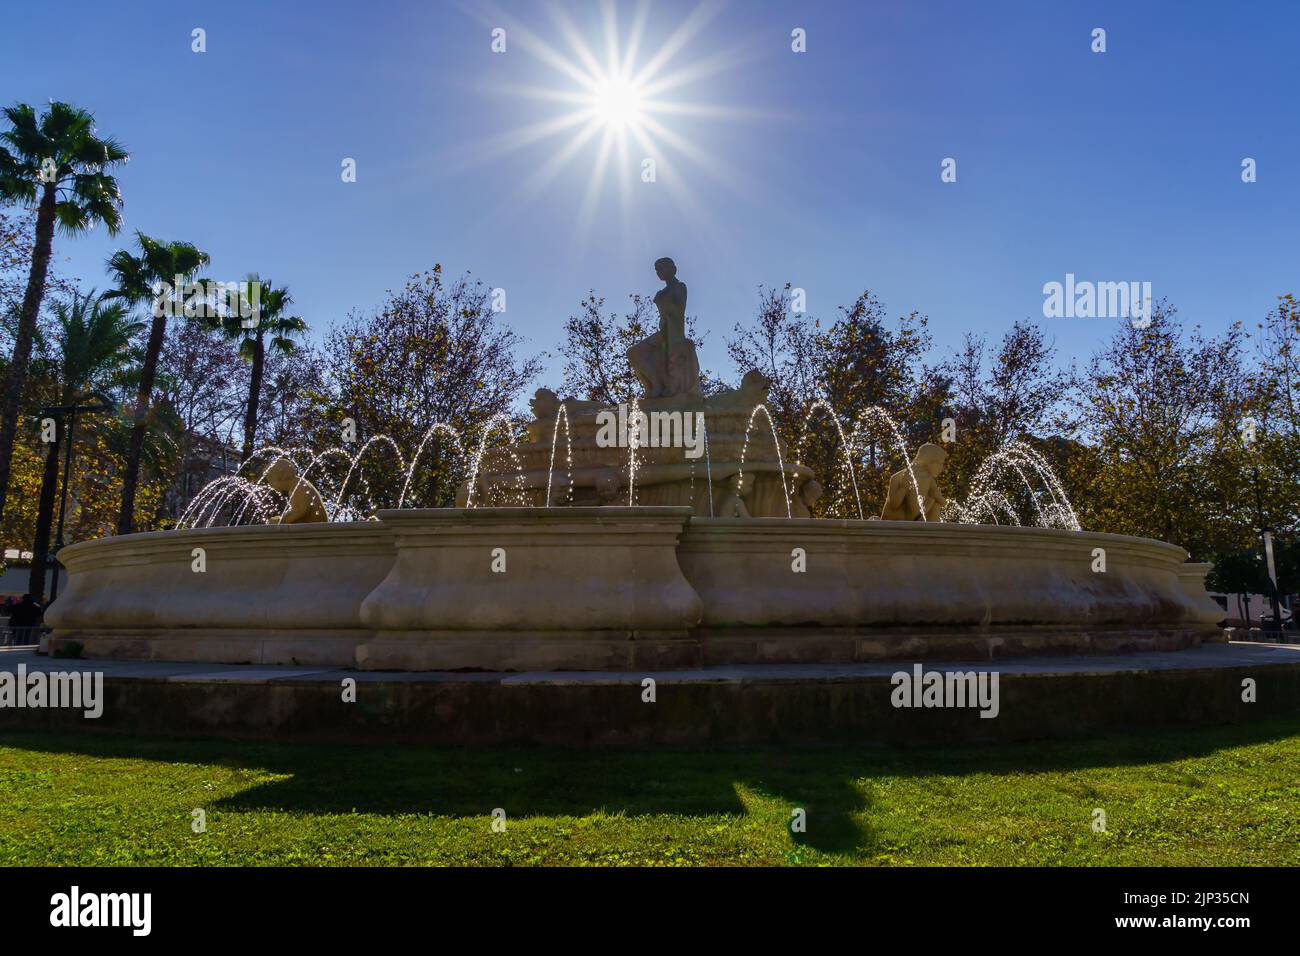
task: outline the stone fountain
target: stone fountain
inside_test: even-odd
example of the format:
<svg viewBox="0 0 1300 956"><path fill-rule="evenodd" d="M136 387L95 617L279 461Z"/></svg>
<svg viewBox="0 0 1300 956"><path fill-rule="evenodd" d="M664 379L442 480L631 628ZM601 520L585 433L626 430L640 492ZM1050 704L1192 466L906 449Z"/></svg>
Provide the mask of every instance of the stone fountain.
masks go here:
<svg viewBox="0 0 1300 956"><path fill-rule="evenodd" d="M80 643L85 657L349 666L375 670L650 670L742 663L822 663L898 659L988 660L1008 655L1176 649L1223 638L1216 624L1223 614L1203 588L1207 565L1187 564L1185 551L1164 542L1059 528L940 522L943 450L928 444L891 481L883 520L810 519L820 487L809 468L791 461L763 405L771 382L751 370L738 389L704 397L694 347L685 333L686 288L670 259L657 262L660 328L628 353L645 393L635 402L613 407L537 392L525 442L479 450L455 508L380 510L373 521L328 521L320 493L302 476L274 475L291 500L279 523L143 533L75 544L59 554L69 573L69 586L48 614L54 648Z"/></svg>
<svg viewBox="0 0 1300 956"><path fill-rule="evenodd" d="M757 370L748 371L738 388L703 397L695 345L685 333L686 285L677 279L674 261L664 258L654 265L665 286L653 298L660 315L660 329L628 351L629 362L645 390L640 400L615 406L560 397L548 389L539 389L530 405L535 418L527 427L527 442L486 451L468 483L459 490L459 505L628 505L688 507L694 515L789 518L808 515L805 485L814 477L810 468L790 462L765 408L771 383Z"/></svg>

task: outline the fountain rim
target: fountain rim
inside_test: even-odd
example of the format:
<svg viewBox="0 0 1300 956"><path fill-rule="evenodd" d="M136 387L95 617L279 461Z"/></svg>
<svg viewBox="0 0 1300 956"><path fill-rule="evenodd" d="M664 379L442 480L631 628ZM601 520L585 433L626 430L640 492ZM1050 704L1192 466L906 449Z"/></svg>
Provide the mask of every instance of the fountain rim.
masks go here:
<svg viewBox="0 0 1300 956"><path fill-rule="evenodd" d="M1151 538L1106 532L1028 526L838 518L718 518L694 515L689 506L635 506L615 505L562 507L517 506L387 509L376 512L378 519L281 525L246 525L161 530L118 535L74 543L60 550L60 561L66 565L78 563L83 556L121 550L164 548L182 542L260 543L293 543L294 547L333 540L346 535L354 540L372 538L375 545L388 545L397 527L415 522L437 525L480 521L505 524L516 522L530 524L545 520L558 524L606 523L638 519L681 520L683 533L693 528L721 538L773 537L784 531L793 536L812 533L884 542L939 540L966 547L983 541L994 545L1017 539L1025 543L1074 541L1099 546L1111 545L1131 553L1140 551L1185 563L1190 555L1181 546Z"/></svg>

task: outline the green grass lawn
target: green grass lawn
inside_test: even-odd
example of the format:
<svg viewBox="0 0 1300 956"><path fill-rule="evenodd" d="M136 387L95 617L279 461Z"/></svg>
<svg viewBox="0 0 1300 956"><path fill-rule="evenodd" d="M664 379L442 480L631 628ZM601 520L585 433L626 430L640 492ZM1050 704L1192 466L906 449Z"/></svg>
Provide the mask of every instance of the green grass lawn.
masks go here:
<svg viewBox="0 0 1300 956"><path fill-rule="evenodd" d="M699 752L677 751L601 752L540 749L475 752L440 749L325 746L10 734L0 736L0 865L283 864L620 865L922 864L1219 865L1300 864L1300 717L1270 723L1057 742L943 749L823 748ZM806 810L806 833L790 833L791 810ZM507 812L505 832L493 832L491 813L498 806ZM207 832L192 833L192 810L205 809ZM1094 807L1106 811L1105 833L1091 828Z"/></svg>

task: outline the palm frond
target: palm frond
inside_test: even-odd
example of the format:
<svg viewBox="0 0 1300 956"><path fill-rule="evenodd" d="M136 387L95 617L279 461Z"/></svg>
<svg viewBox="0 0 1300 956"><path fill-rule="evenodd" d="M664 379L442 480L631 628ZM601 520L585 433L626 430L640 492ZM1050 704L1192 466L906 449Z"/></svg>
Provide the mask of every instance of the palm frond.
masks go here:
<svg viewBox="0 0 1300 956"><path fill-rule="evenodd" d="M53 143L65 142L71 144L76 144L89 136L93 127L93 116L86 111L63 102L55 101L50 103L48 109L40 119L40 131L44 138ZM63 155L57 157L62 160Z"/></svg>
<svg viewBox="0 0 1300 956"><path fill-rule="evenodd" d="M30 204L34 202L37 194L37 180L35 170L15 156L6 147L0 146L0 201Z"/></svg>
<svg viewBox="0 0 1300 956"><path fill-rule="evenodd" d="M52 155L51 145L43 134L34 109L28 104L17 104L12 107L5 108L4 113L11 125L10 129L0 134L0 140L10 145L24 162L38 167L41 160Z"/></svg>
<svg viewBox="0 0 1300 956"><path fill-rule="evenodd" d="M55 207L55 222L62 233L68 235L75 235L85 231L91 222L88 212L85 208L75 202L58 202Z"/></svg>
<svg viewBox="0 0 1300 956"><path fill-rule="evenodd" d="M177 276L187 279L210 262L210 257L191 243L180 241L162 241L137 231L135 237L139 255L123 250L116 251L106 263L107 272L114 278L117 288L108 295L137 304L154 301L155 285L161 283L174 283Z"/></svg>

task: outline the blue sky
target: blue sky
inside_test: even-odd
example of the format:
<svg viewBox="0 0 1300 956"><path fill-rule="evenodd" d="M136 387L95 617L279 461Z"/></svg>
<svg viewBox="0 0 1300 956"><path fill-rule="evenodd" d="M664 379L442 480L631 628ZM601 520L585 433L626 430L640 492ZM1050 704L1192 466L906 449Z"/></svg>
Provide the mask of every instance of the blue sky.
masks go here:
<svg viewBox="0 0 1300 956"><path fill-rule="evenodd" d="M725 336L753 312L759 283L802 286L811 313L826 316L869 286L892 313L927 312L939 352L955 348L966 330L998 337L1018 318L1044 323L1065 361L1084 358L1114 327L1109 319L1042 319L1043 284L1074 272L1079 279L1149 281L1187 320L1213 330L1262 317L1280 293L1298 290L1296 222L1300 208L1299 3L1157 3L732 2L693 20L698 3L654 2L646 16L638 63L650 59L684 23L686 38L658 75L717 64L659 98L710 110L655 116L672 135L660 141L656 183L641 182L641 148L606 161L600 188L588 197L599 157L599 135L577 149L539 190L526 187L571 141L565 134L492 155L489 144L572 107L519 94L518 89L578 89L566 74L529 53L520 27L577 61L540 3L351 2L82 3L10 5L0 40L0 84L5 102L65 99L86 108L134 154L122 177L127 229L194 241L213 256L213 277L235 279L253 270L288 286L316 334L355 308L373 308L410 273L440 262L453 274L467 269L508 293L505 320L537 351L555 348L564 321L590 287L615 300L657 288L651 262L661 254L675 257L706 342L704 364L723 369ZM105 256L124 241L101 233L56 243L66 271L102 287ZM583 43L604 61L605 31L598 4L561 4ZM637 4L619 3L619 35L625 44ZM492 53L490 30L506 26L507 53ZM1092 28L1107 30L1107 53L1090 52ZM944 157L957 159L957 183L939 181ZM1241 182L1242 158L1257 160L1258 182ZM341 182L342 158L357 159L357 182ZM807 53L790 51L793 28L807 30ZM206 30L207 53L191 52L193 28Z"/></svg>

